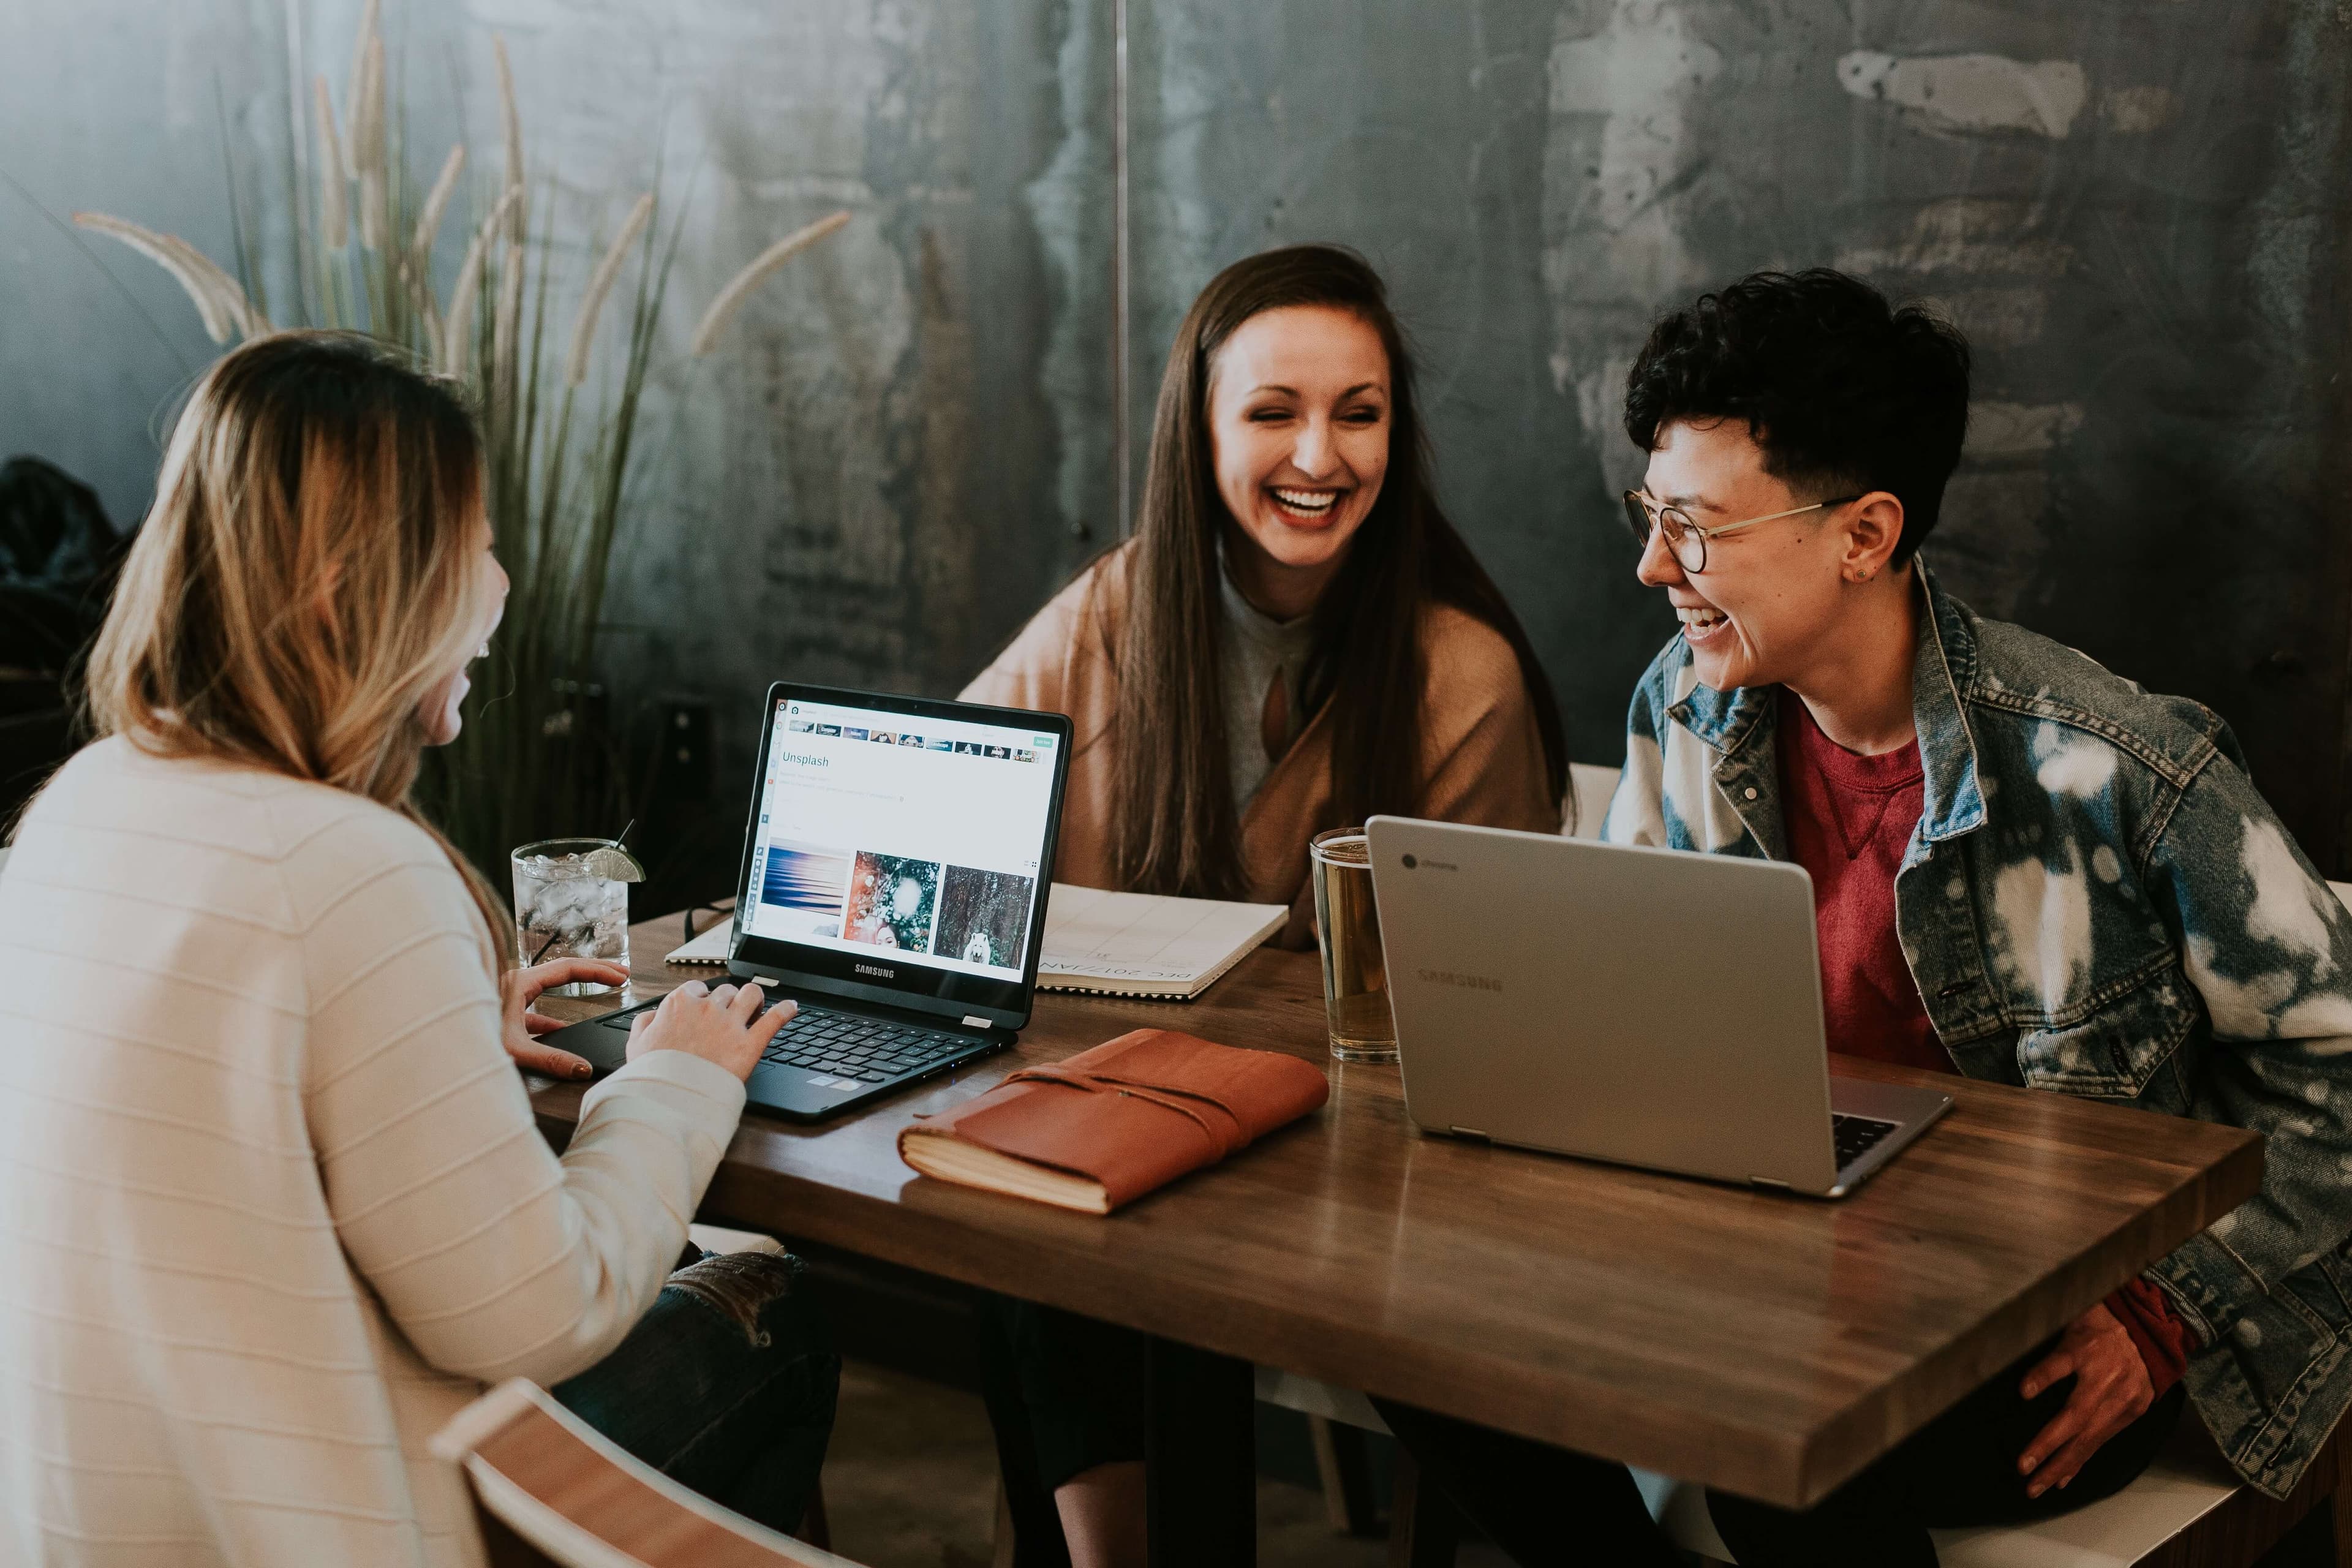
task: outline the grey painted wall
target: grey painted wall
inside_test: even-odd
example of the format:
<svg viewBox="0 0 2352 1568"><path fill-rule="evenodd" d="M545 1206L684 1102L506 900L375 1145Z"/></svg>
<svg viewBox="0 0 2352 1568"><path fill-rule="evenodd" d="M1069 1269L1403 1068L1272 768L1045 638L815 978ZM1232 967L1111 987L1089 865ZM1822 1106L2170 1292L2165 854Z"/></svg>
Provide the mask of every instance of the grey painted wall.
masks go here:
<svg viewBox="0 0 2352 1568"><path fill-rule="evenodd" d="M1833 263L1946 306L1978 344L1981 407L1932 560L1963 595L2222 710L2248 743L2258 777L2317 858L2340 870L2352 565L2341 516L2352 416L2336 367L2347 340L2346 10L2285 0L2071 0L2062 5L1915 0L1132 0L1132 421L1139 451L1168 337L1192 293L1220 265L1271 242L1336 237L1374 257L1418 335L1448 504L1520 608L1563 693L1579 756L1615 761L1625 691L1671 622L1634 583L1611 499L1640 468L1613 423L1623 368L1658 308L1757 266ZM392 0L389 17L424 169L459 134L492 155L488 32L509 38L532 147L583 248L661 168L690 209L612 649L624 691L704 690L731 720L777 675L949 691L1113 530L1109 0ZM0 10L0 165L53 212L100 205L226 252L214 81L242 157L284 175L289 13L278 0L19 0ZM11 191L0 187L0 448L37 450L93 479L118 515L144 503L156 410L210 350L170 284L127 253L103 258L161 332ZM751 303L726 350L690 372L677 359L701 302L766 239L839 205L856 220ZM297 0L289 19L310 68L341 82L357 0Z"/></svg>
<svg viewBox="0 0 2352 1568"><path fill-rule="evenodd" d="M631 200L656 182L689 213L646 404L632 519L611 604L610 678L623 701L681 691L716 699L728 779L748 763L760 688L781 676L938 691L961 685L1022 616L1116 532L1109 500L1108 12L1053 0L807 0L756 5L739 0L389 0L383 24L416 176L428 180L452 141L467 142L478 177L500 165L491 35L509 42L533 176L554 178L559 299L578 287ZM280 250L289 223L289 59L327 76L341 110L359 0L22 0L0 10L0 167L25 188L0 187L0 448L37 452L91 479L119 519L143 510L173 395L215 352L174 286L143 259L49 221L93 206L180 234L226 263L233 254L214 100L217 79L237 164L258 173ZM752 298L719 353L689 363L683 352L700 309L768 241L840 206L854 221ZM468 226L454 217L441 230L445 296ZM125 289L162 332L122 305Z"/></svg>
<svg viewBox="0 0 2352 1568"><path fill-rule="evenodd" d="M1901 297L1934 299L1969 331L1979 355L1973 437L1929 559L1983 613L2026 622L2151 685L2199 696L2239 728L2260 781L2322 864L2344 865L2339 812L2347 626L2346 348L2347 14L2341 6L2200 0L1994 4L1795 0L1136 0L1138 341L1161 353L1192 293L1221 265L1270 243L1315 237L1351 242L1381 266L1424 351L1443 487L1456 520L1511 592L1561 690L1579 757L1615 763L1630 683L1673 628L1658 596L1638 589L1614 498L1641 470L1616 422L1624 371L1658 310L1753 268L1835 264Z"/></svg>
<svg viewBox="0 0 2352 1568"><path fill-rule="evenodd" d="M224 176L224 132L239 159L278 174L285 158L285 18L272 0L211 0L163 6L152 0L9 0L0 6L0 455L35 452L91 482L119 524L134 521L149 499L164 418L175 395L216 353L179 289L160 270L94 237L70 235L55 225L79 208L117 213L182 237L226 262L234 253Z"/></svg>
<svg viewBox="0 0 2352 1568"><path fill-rule="evenodd" d="M928 0L923 4L556 4L542 0L478 0L450 29L458 45L497 30L513 50L529 137L562 170L566 212L609 226L653 174L656 145L674 189L693 202L647 426L670 441L648 450L635 533L614 612L615 679L641 690L700 689L722 696L722 715L755 715L757 690L777 677L948 690L981 664L1009 626L1102 541L1109 469L1104 331L1108 268L1107 91L1094 16L1052 0ZM839 206L855 214L851 225L766 287L739 316L727 347L689 371L683 346L700 309L766 242ZM468 121L485 124L495 109L487 72L469 75ZM735 725L729 754L746 765L752 734Z"/></svg>

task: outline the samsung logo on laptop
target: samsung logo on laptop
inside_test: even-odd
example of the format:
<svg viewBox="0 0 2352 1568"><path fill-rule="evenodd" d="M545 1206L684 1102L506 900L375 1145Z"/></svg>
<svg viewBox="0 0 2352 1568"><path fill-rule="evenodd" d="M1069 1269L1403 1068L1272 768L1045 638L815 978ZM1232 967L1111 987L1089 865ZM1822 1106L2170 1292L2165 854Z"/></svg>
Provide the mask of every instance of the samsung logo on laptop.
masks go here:
<svg viewBox="0 0 2352 1568"><path fill-rule="evenodd" d="M891 969L862 963L853 963L853 970L859 974L886 979L895 979L895 971Z"/></svg>
<svg viewBox="0 0 2352 1568"><path fill-rule="evenodd" d="M1505 989L1500 979L1464 973L1423 968L1418 971L1419 978L1425 983L1445 984L1459 987L1500 993Z"/></svg>

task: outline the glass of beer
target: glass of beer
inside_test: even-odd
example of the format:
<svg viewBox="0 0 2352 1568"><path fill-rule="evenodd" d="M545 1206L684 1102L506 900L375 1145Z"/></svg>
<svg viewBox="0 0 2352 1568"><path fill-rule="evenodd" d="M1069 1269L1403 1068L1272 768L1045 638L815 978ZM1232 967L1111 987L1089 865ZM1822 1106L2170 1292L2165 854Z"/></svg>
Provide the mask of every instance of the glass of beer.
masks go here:
<svg viewBox="0 0 2352 1568"><path fill-rule="evenodd" d="M1362 827L1330 830L1317 836L1310 843L1313 890L1326 1000L1328 1039L1333 1057L1350 1062L1394 1062L1399 1055L1389 997L1367 838Z"/></svg>

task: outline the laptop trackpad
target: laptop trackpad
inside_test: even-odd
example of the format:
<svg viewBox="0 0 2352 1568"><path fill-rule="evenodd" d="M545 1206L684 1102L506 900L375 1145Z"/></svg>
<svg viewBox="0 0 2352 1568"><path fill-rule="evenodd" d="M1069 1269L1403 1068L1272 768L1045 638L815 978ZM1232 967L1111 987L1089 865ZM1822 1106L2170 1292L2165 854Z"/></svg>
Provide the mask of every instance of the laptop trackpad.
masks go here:
<svg viewBox="0 0 2352 1568"><path fill-rule="evenodd" d="M599 1077L615 1070L625 1064L631 1026L636 1015L624 1016L609 1016L573 1026L542 1039L548 1045L571 1051L588 1060Z"/></svg>

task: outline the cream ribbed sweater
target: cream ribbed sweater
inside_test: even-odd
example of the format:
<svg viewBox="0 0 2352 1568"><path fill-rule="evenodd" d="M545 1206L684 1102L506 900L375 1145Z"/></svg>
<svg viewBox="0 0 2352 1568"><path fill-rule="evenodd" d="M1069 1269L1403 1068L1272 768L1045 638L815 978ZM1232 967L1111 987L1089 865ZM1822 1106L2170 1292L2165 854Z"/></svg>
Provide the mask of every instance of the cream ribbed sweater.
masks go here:
<svg viewBox="0 0 2352 1568"><path fill-rule="evenodd" d="M0 1563L339 1565L474 1563L480 1556L460 1482L426 1456L425 1440L487 1381L519 1373L549 1384L586 1368L614 1346L656 1297L742 1107L742 1086L713 1063L655 1051L593 1089L560 1162L537 1132L520 1079L504 1053L485 933L458 878L426 835L394 813L351 794L257 772L150 758L118 738L82 751L31 808L0 881Z"/></svg>

